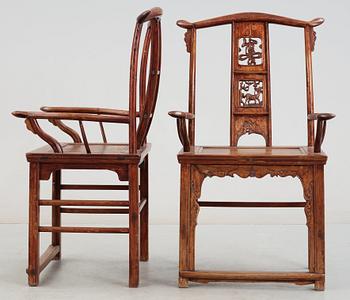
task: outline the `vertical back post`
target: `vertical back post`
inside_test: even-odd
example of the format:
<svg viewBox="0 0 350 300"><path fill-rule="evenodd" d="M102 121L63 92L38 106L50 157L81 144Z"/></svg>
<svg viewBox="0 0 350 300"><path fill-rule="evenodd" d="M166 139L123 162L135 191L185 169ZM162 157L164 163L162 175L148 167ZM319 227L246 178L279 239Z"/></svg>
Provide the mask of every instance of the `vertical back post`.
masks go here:
<svg viewBox="0 0 350 300"><path fill-rule="evenodd" d="M187 51L190 53L189 76L189 104L188 111L193 114L195 114L195 101L196 79L196 30L193 26L192 28L188 29L185 35L185 39ZM189 123L189 134L190 146L195 146L195 119L192 119L188 121Z"/></svg>
<svg viewBox="0 0 350 300"><path fill-rule="evenodd" d="M129 94L129 149L129 153L136 153L137 149L136 124L136 109L137 87L137 79L138 57L140 39L142 27L142 23L137 22L135 29L133 38L131 55L130 68Z"/></svg>
<svg viewBox="0 0 350 300"><path fill-rule="evenodd" d="M312 52L314 48L315 38L315 32L311 26L306 26L304 30L305 42L305 52L306 74L306 86L307 108L307 114L310 114L314 112L314 99L313 86L312 63ZM311 147L314 145L314 120L307 120L308 134L308 146Z"/></svg>

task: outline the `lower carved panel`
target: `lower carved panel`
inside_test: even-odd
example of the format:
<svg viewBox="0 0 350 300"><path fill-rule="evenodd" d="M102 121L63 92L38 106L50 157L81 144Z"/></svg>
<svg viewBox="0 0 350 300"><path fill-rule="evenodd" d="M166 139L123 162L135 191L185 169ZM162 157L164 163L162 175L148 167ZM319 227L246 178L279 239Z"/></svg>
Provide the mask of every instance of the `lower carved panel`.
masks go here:
<svg viewBox="0 0 350 300"><path fill-rule="evenodd" d="M258 134L263 136L267 145L268 142L268 132L269 134L268 125L268 118L263 116L262 117L252 116L243 116L235 115L234 118L234 145L237 145L239 139L242 135L249 134Z"/></svg>
<svg viewBox="0 0 350 300"><path fill-rule="evenodd" d="M309 166L261 166L239 165L197 165L191 167L191 217L196 220L199 212L198 200L201 195L202 184L205 178L214 176L221 177L229 176L233 177L236 175L242 178L254 177L261 178L267 175L273 177L277 176L282 177L287 177L287 176L299 178L303 188L303 195L306 202L304 210L306 217L306 223L309 227L313 220L312 208L313 198L313 169ZM196 221L193 221L193 226L196 226Z"/></svg>

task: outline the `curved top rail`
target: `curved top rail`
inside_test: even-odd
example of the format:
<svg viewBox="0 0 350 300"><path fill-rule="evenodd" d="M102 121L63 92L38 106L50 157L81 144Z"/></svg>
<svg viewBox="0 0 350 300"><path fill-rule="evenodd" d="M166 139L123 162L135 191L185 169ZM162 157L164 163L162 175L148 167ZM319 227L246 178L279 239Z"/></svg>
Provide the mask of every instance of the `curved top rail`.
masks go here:
<svg viewBox="0 0 350 300"><path fill-rule="evenodd" d="M139 23L143 23L151 20L152 19L162 16L163 12L161 8L159 7L155 7L141 13L137 18L137 22Z"/></svg>
<svg viewBox="0 0 350 300"><path fill-rule="evenodd" d="M316 18L309 21L306 21L289 18L271 14L255 12L245 12L243 13L239 13L208 19L195 22L192 23L184 20L178 20L177 23L178 26L186 29L195 28L197 29L229 24L233 22L265 22L283 25L298 27L304 27L308 26L315 27L320 25L324 22L324 18Z"/></svg>

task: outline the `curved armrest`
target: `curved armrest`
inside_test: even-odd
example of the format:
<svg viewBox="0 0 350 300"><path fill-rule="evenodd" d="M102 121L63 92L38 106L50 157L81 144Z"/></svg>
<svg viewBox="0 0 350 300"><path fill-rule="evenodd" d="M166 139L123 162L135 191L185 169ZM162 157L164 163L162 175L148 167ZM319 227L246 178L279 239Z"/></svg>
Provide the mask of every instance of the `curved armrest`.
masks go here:
<svg viewBox="0 0 350 300"><path fill-rule="evenodd" d="M129 111L127 110L112 109L106 108L83 107L54 107L44 106L40 108L40 109L45 112L59 112L78 113L99 114L110 115L129 116ZM139 112L136 112L136 116L139 117Z"/></svg>
<svg viewBox="0 0 350 300"><path fill-rule="evenodd" d="M186 124L186 119L189 120L193 120L195 117L195 115L191 113L178 111L171 111L167 113L172 117L176 118L177 122L177 125L178 135L181 142L182 143L184 152L188 152L190 149L190 144L187 127Z"/></svg>
<svg viewBox="0 0 350 300"><path fill-rule="evenodd" d="M317 153L321 152L321 146L323 142L325 136L326 128L326 124L327 120L333 119L336 115L331 113L312 113L308 115L308 120L317 120L317 125L316 136L314 146L314 152Z"/></svg>
<svg viewBox="0 0 350 300"><path fill-rule="evenodd" d="M99 115L84 113L74 113L60 112L54 113L44 112L22 111L16 111L12 113L13 115L20 118L44 119L52 119L67 120L88 121L97 122L120 123L129 123L129 117L127 116L101 115L103 114Z"/></svg>
<svg viewBox="0 0 350 300"><path fill-rule="evenodd" d="M312 113L308 115L308 119L311 120L324 120L326 121L334 118L337 115L330 113Z"/></svg>
<svg viewBox="0 0 350 300"><path fill-rule="evenodd" d="M119 115L112 115L81 113L53 112L54 113L46 112L17 111L11 113L16 117L25 118L25 124L30 131L37 135L50 145L54 152L59 153L63 153L63 149L61 145L58 141L41 129L37 119L45 119L57 126L72 137L74 141L78 143L81 142L79 135L73 130L61 122L61 120L74 120L79 121L79 124L85 148L87 153L91 153L91 152L82 121L100 122L101 131L103 138L105 144L107 141L103 127L102 122L115 123L121 123L128 124L130 119L129 116Z"/></svg>
<svg viewBox="0 0 350 300"><path fill-rule="evenodd" d="M194 119L195 117L195 115L191 113L187 112L177 111L171 111L167 113L171 116L171 117L183 119Z"/></svg>

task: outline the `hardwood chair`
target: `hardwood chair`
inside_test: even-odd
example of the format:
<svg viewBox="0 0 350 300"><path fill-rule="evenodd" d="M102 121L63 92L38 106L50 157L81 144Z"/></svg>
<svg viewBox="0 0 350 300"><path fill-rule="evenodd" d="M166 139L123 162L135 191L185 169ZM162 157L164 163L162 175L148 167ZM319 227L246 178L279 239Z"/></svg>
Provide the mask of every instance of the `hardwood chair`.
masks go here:
<svg viewBox="0 0 350 300"><path fill-rule="evenodd" d="M316 290L323 290L325 279L324 212L324 166L328 157L321 149L326 127L326 121L336 116L329 113L314 113L314 103L312 73L312 57L316 36L314 29L325 21L321 18L305 21L298 20L262 13L239 13L192 23L182 20L177 21L177 25L186 29L185 40L190 57L189 64L189 112L172 111L168 114L177 119L178 134L183 147L177 156L181 167L179 284L180 287L188 287L188 281L206 282L211 281L269 281L290 282L298 284L314 284ZM201 271L195 269L195 234L196 222L200 207L302 207L306 215L308 231L308 272L227 272ZM269 23L303 28L305 42L307 117L307 130L308 142L307 146L289 147L272 147L271 115L269 40ZM230 145L221 147L195 146L196 39L197 30L220 25L231 25L232 30L231 41L232 50L231 73ZM303 187L305 202L238 202L200 201L202 183L205 178L215 176L221 177L237 175L243 178L252 177L260 178L269 175L274 176L290 176L299 178ZM237 142L242 135L253 133L262 135L266 142L266 147L238 147ZM314 121L317 121L316 136L314 132Z"/></svg>
<svg viewBox="0 0 350 300"><path fill-rule="evenodd" d="M129 110L123 110L100 108L68 107L43 107L41 112L15 111L13 115L20 118L25 118L25 123L28 129L50 145L27 153L27 159L30 167L29 200L29 235L28 282L30 286L37 286L39 282L39 274L53 259L59 260L61 256L61 233L116 233L129 234L129 287L137 287L139 283L139 260L148 261L148 154L150 150L150 144L145 141L153 118L157 97L160 76L161 58L161 27L160 18L163 11L159 8L154 8L144 12L138 16L136 23L132 45L131 56L129 92ZM94 214L129 214L129 227L73 227L61 226L61 213ZM120 181L127 181L128 184L116 185L66 184L61 182L61 171L67 169L100 170L109 170L117 173ZM61 190L128 190L129 200L61 200ZM129 144L108 143L104 128L103 123L127 124L129 129ZM47 120L67 134L72 138L73 143L60 143L41 128L38 122L39 118ZM103 143L89 143L83 125L83 121L98 122L100 127ZM52 206L52 226L40 226L40 210L40 206ZM52 173L52 199L40 199L40 180L49 180ZM40 232L52 232L52 242L43 255L39 257L39 250ZM75 120L79 122L82 137L75 131L62 122L62 120ZM147 29L144 35L142 50L140 48L142 29L147 23ZM80 208L83 206L89 206L95 208ZM138 67L139 53L141 57Z"/></svg>

